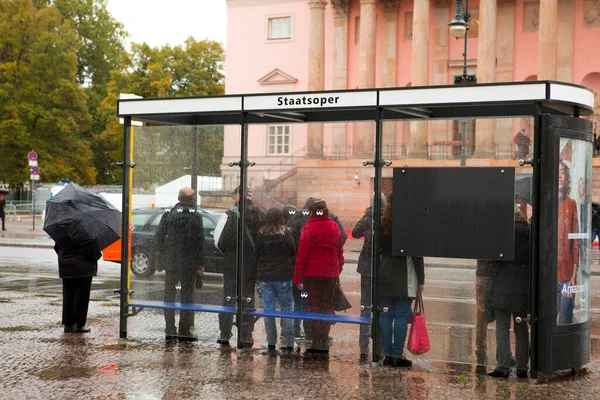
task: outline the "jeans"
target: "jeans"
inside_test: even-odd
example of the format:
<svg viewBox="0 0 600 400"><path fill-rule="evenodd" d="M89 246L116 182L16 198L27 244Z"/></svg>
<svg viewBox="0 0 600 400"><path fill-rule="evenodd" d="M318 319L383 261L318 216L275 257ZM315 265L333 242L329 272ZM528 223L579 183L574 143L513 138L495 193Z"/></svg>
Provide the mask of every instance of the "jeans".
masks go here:
<svg viewBox="0 0 600 400"><path fill-rule="evenodd" d="M384 344L385 356L389 357L398 358L402 358L407 332L407 325L412 319L413 312L411 307L412 299L404 297L400 298L391 298L385 297L380 299L380 307L387 307L389 311L380 313L380 325L383 344Z"/></svg>
<svg viewBox="0 0 600 400"><path fill-rule="evenodd" d="M485 365L487 360L487 328L488 324L486 319L485 296L485 287L486 277L482 276L477 276L476 279L476 323L476 353L477 363L481 365Z"/></svg>
<svg viewBox="0 0 600 400"><path fill-rule="evenodd" d="M557 303L558 321L558 325L564 325L573 323L573 315L574 303L575 297L568 298L568 293L562 293L564 288L569 286L569 281L559 281L557 287Z"/></svg>
<svg viewBox="0 0 600 400"><path fill-rule="evenodd" d="M525 320L528 312L516 313L495 308L496 324L496 351L498 364L496 369L506 373L510 370L512 359L510 345L510 327L511 319L515 320L518 316L524 319L521 323L513 322L516 341L516 351L517 369L527 370L529 354L529 336L527 323Z"/></svg>
<svg viewBox="0 0 600 400"><path fill-rule="evenodd" d="M278 299L281 311L292 311L292 305L293 301L292 292L292 281L275 281L273 282L261 282L260 285L262 293L263 303L265 310L275 310ZM275 345L277 342L277 331L276 322L274 317L264 317L264 322L268 345ZM285 342L285 346L290 347L294 345L294 340L293 323L292 319L282 317L281 321L282 329Z"/></svg>

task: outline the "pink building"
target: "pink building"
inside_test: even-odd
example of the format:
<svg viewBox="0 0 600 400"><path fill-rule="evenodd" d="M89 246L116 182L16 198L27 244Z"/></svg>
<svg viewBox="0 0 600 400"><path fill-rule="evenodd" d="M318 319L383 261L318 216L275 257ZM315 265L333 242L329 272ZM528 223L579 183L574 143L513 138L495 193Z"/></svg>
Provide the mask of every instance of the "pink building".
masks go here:
<svg viewBox="0 0 600 400"><path fill-rule="evenodd" d="M402 86L447 85L454 83L454 75L462 75L464 38L456 40L450 35L448 24L454 17L457 3L446 0L228 0L228 19L226 75L226 93L278 92ZM600 92L600 54L597 50L600 39L600 3L596 0L471 0L469 6L471 17L467 43L467 73L477 74L478 83L550 79L582 84ZM327 185L329 195L348 187L353 189L335 201L337 211L353 220L372 191L370 172L361 168L361 160L373 155L374 125L366 123L316 125L301 124L252 126L249 130L249 159L257 163L249 173L252 189L269 191L281 202L294 201L300 205L306 196ZM456 148L441 147L460 139L461 123L441 121L420 123L400 121L384 126L384 151L395 165L458 165ZM515 165L513 135L521 128L526 128L531 136L531 121L524 119L468 122L464 125L468 143L469 165ZM227 129L223 173L230 173L226 164L239 158L239 128ZM326 175L335 177L340 190L333 189L325 182L318 183L324 168L330 168ZM600 181L594 184L594 198L600 196ZM557 20L552 19L552 7L557 7Z"/></svg>

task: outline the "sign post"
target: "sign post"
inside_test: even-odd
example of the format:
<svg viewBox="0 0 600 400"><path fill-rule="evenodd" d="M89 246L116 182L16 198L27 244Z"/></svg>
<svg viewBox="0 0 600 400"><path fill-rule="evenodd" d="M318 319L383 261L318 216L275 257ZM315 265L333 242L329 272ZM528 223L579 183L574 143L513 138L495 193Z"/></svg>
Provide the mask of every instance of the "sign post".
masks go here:
<svg viewBox="0 0 600 400"><path fill-rule="evenodd" d="M33 150L28 153L27 157L29 161L30 171L30 177L32 185L31 184L32 190L32 217L33 215L32 222L33 220L32 230L35 231L36 206L35 201L35 183L40 177L39 175L40 171L38 165L37 157L38 157L37 153Z"/></svg>

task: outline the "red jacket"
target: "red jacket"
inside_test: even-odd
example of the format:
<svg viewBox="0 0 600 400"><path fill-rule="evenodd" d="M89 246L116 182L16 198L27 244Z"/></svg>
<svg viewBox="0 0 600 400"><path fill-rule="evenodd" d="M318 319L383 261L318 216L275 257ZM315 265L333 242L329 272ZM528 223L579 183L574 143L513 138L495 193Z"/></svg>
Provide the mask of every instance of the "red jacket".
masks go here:
<svg viewBox="0 0 600 400"><path fill-rule="evenodd" d="M315 277L339 277L344 263L343 250L343 239L338 225L328 217L320 216L322 217L314 216L303 227L298 248L295 267L294 284L301 284L304 276Z"/></svg>

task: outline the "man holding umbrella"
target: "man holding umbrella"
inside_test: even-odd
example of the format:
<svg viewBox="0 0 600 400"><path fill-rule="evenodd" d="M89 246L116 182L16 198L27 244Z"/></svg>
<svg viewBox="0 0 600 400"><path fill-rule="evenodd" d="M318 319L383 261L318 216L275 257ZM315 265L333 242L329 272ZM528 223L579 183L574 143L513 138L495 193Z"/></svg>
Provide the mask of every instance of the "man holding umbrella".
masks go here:
<svg viewBox="0 0 600 400"><path fill-rule="evenodd" d="M195 206L195 194L192 188L184 187L179 191L178 202L169 212L164 214L160 222L155 236L159 252L165 257L165 283L164 302L175 302L177 293L179 290L181 303L194 304L195 284L198 274L203 274L204 255L203 251L204 235L203 221ZM179 331L175 327L175 311L170 309L164 309L166 325L165 335L167 339L197 340L196 336L191 332L194 320L194 311L180 310Z"/></svg>
<svg viewBox="0 0 600 400"><path fill-rule="evenodd" d="M71 183L46 203L46 216L43 229L55 240L55 250L58 256L59 275L63 282L63 309L62 320L65 333L86 333L90 331L86 324L92 279L97 273L98 265L97 261L101 256L101 250L120 238L121 213L101 196L77 185Z"/></svg>

